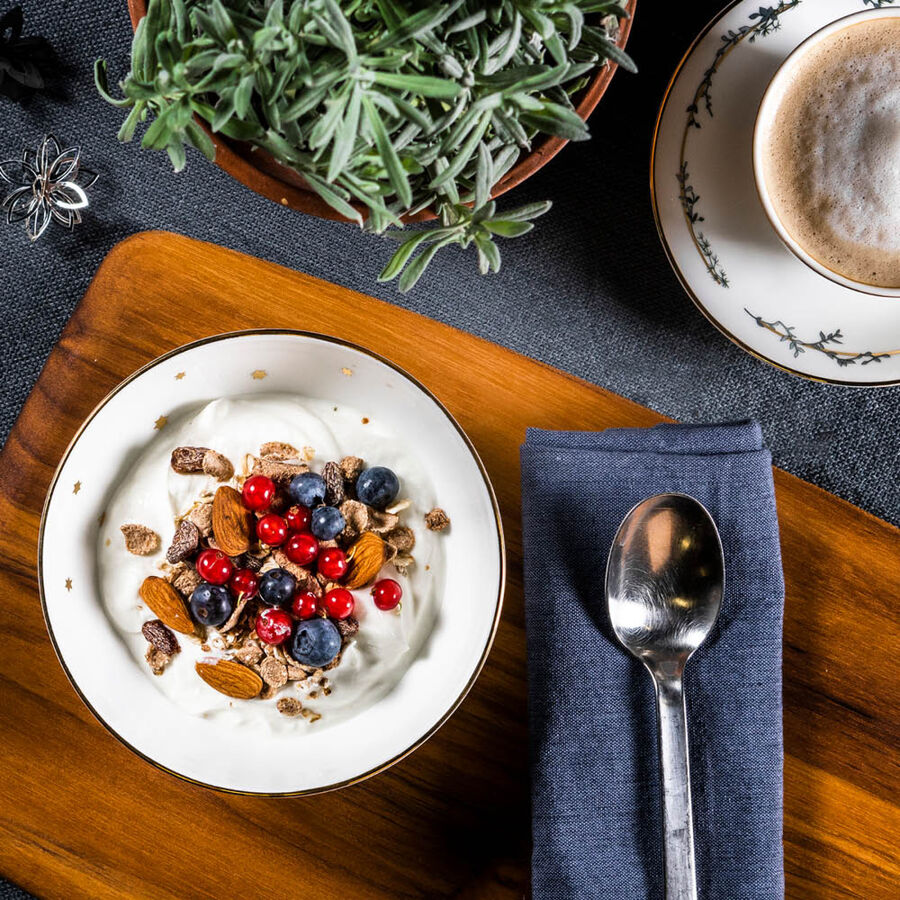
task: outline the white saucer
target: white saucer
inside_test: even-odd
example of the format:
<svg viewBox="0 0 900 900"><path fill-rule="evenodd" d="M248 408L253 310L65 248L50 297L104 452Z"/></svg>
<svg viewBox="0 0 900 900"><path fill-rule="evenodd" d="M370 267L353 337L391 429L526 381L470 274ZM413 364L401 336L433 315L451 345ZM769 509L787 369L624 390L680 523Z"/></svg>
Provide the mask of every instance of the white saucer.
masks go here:
<svg viewBox="0 0 900 900"><path fill-rule="evenodd" d="M808 268L781 243L765 216L755 189L751 157L753 125L762 95L779 65L798 44L831 21L872 6L889 6L894 0L784 0L762 8L757 0L742 0L732 3L709 24L690 47L671 80L657 120L651 163L651 190L658 231L671 264L693 302L720 331L748 352L786 371L817 380L849 385L886 385L900 383L900 300L871 296L834 284Z"/></svg>

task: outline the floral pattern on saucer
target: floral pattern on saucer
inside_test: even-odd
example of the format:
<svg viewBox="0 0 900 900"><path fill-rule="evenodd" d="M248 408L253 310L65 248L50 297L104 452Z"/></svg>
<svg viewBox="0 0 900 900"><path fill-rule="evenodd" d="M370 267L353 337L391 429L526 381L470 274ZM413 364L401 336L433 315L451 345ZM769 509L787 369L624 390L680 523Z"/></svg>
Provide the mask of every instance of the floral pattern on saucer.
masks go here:
<svg viewBox="0 0 900 900"><path fill-rule="evenodd" d="M770 78L790 51L812 33L832 21L865 8L891 6L895 0L782 0L768 7L746 0L736 0L707 27L689 50L672 79L657 122L651 174L654 212L665 250L684 287L703 313L727 336L748 351L781 368L811 378L848 384L900 383L900 307L896 300L867 296L828 282L790 255L767 222L755 192L750 154L751 138L757 107Z"/></svg>

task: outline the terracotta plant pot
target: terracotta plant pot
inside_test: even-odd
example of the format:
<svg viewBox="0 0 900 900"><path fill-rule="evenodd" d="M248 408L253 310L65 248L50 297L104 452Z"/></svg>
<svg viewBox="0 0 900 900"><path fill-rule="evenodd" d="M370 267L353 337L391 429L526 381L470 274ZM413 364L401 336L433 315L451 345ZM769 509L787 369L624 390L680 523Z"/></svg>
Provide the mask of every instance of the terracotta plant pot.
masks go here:
<svg viewBox="0 0 900 900"><path fill-rule="evenodd" d="M204 121L198 120L216 147L215 163L234 178L258 193L282 205L327 219L347 221L310 189L302 176L292 169L281 164L269 153L248 143L232 140L211 132ZM492 195L495 199L519 184L536 172L558 153L568 141L559 137L545 137L495 185ZM575 110L582 119L587 120L606 90L617 68L616 64L610 63L598 71L581 94ZM631 17L621 23L617 43L619 47L624 48L630 32L637 0L629 0L624 4ZM146 13L147 0L127 0L133 28ZM435 218L433 213L427 210L410 217L402 217L405 222L425 221Z"/></svg>

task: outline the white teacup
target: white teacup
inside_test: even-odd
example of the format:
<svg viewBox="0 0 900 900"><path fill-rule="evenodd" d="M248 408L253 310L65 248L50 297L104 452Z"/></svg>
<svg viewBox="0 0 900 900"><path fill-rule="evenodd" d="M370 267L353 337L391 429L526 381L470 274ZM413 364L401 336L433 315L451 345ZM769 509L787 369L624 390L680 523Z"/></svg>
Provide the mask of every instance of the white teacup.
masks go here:
<svg viewBox="0 0 900 900"><path fill-rule="evenodd" d="M871 20L891 18L900 19L900 9L887 7L867 10L838 19L813 34L795 48L778 69L767 87L760 104L754 129L752 155L756 188L765 213L775 231L788 249L810 268L831 281L848 288L865 293L885 297L900 297L900 285L885 286L854 279L833 269L815 257L797 241L782 222L765 179L765 163L770 152L769 135L776 115L796 73L798 64L818 45L843 29ZM900 180L900 160L898 160L896 177Z"/></svg>

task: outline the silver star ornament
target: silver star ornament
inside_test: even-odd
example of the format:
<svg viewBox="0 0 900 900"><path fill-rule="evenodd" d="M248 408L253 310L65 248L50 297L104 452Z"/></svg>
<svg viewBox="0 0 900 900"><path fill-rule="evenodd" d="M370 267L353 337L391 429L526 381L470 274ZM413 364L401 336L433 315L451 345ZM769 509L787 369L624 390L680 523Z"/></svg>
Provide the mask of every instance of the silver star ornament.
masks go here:
<svg viewBox="0 0 900 900"><path fill-rule="evenodd" d="M85 190L96 182L98 175L81 165L81 150L76 147L62 149L54 135L46 135L35 152L25 149L20 159L0 161L0 180L12 186L0 204L0 208L5 209L7 224L24 221L27 234L32 241L37 241L53 220L70 229L82 222L82 211L90 204Z"/></svg>

